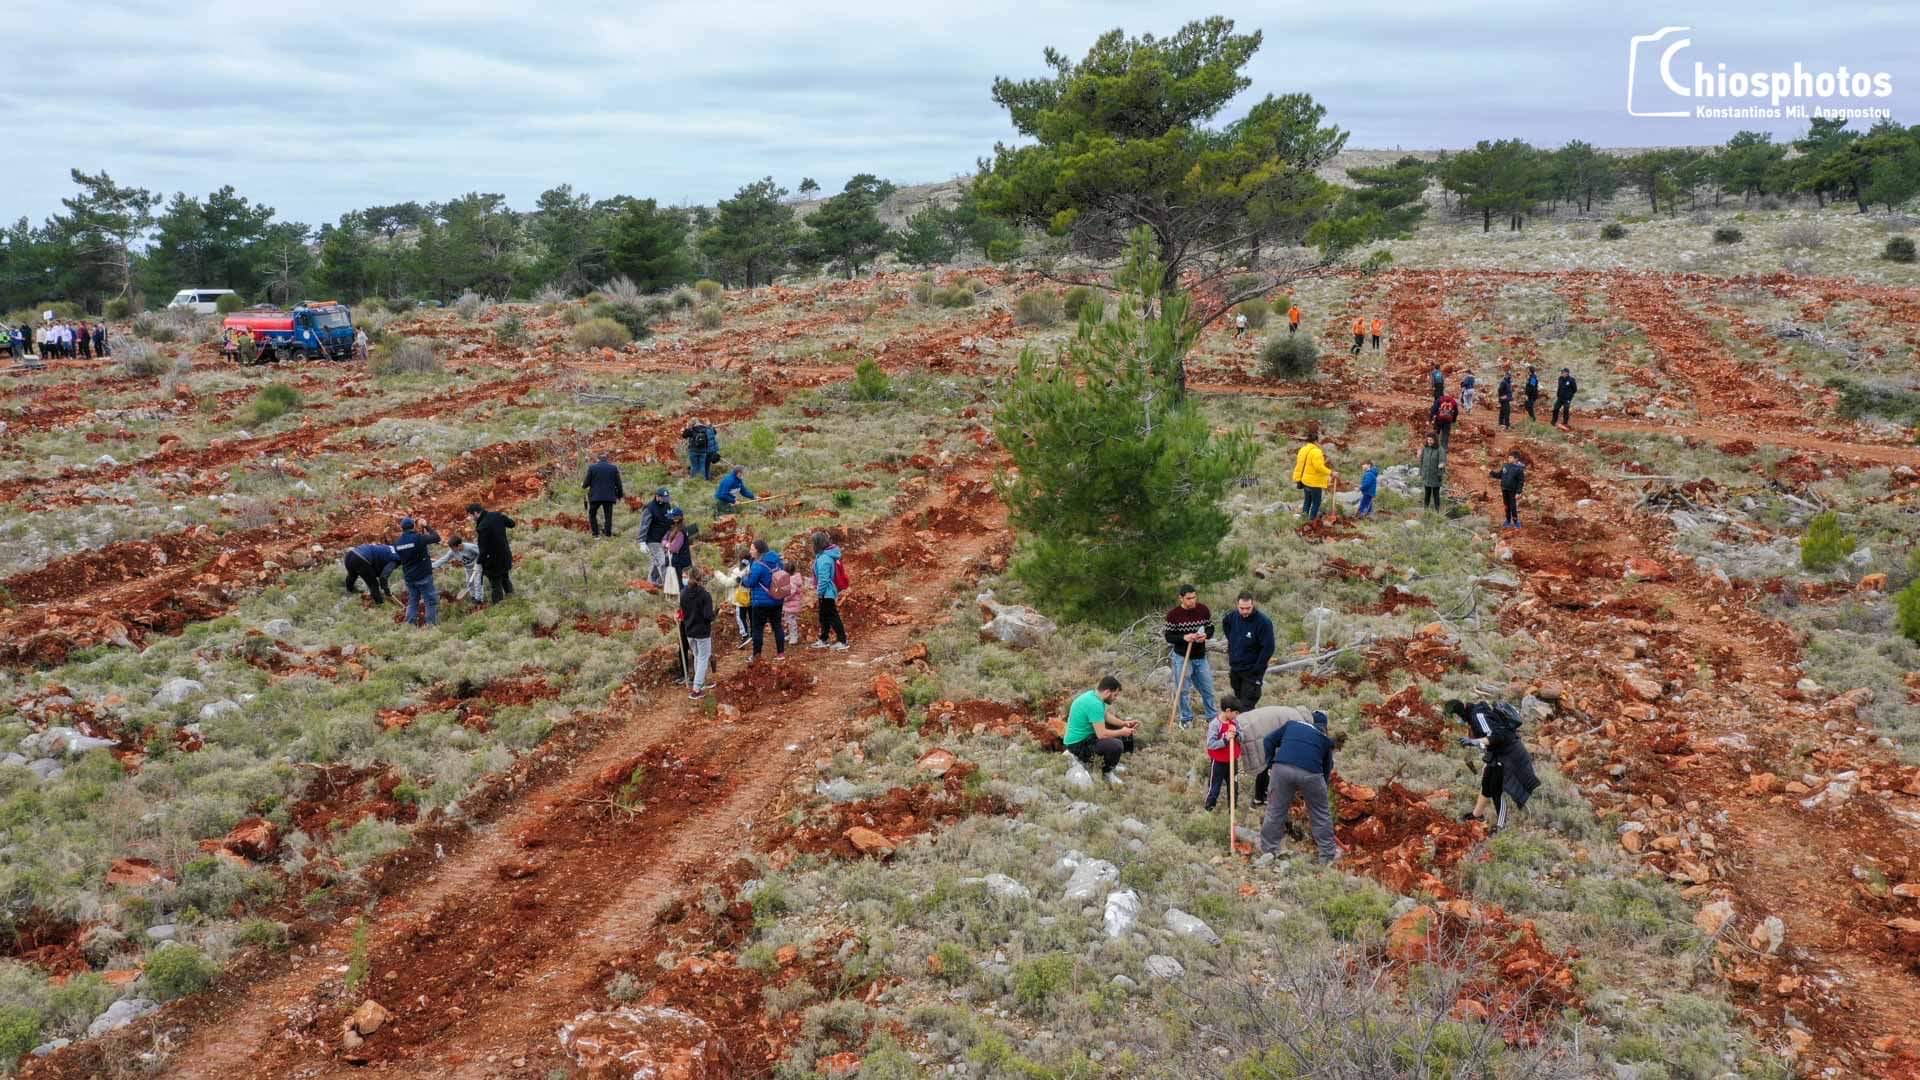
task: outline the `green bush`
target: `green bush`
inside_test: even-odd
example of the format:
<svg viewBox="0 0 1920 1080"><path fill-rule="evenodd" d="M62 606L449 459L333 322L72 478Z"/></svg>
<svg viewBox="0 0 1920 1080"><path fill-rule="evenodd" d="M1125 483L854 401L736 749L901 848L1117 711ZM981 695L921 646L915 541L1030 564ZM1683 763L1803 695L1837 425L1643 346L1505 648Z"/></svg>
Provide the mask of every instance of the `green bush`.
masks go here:
<svg viewBox="0 0 1920 1080"><path fill-rule="evenodd" d="M1733 244L1741 242L1744 238L1741 230L1732 226L1721 226L1714 229L1712 235L1713 242L1720 244Z"/></svg>
<svg viewBox="0 0 1920 1080"><path fill-rule="evenodd" d="M496 343L505 348L519 348L525 346L530 340L523 321L517 312L510 312L496 324L494 334Z"/></svg>
<svg viewBox="0 0 1920 1080"><path fill-rule="evenodd" d="M1021 295L1016 302L1015 321L1017 325L1048 327L1059 322L1063 314L1063 302L1058 295L1049 290L1036 290Z"/></svg>
<svg viewBox="0 0 1920 1080"><path fill-rule="evenodd" d="M840 490L833 493L832 500L835 507L842 510L852 509L856 500L855 493L850 490Z"/></svg>
<svg viewBox="0 0 1920 1080"><path fill-rule="evenodd" d="M720 328L723 322L724 312L723 306L717 302L702 305L697 311L695 317L695 323L700 329L712 330Z"/></svg>
<svg viewBox="0 0 1920 1080"><path fill-rule="evenodd" d="M127 298L122 297L109 300L105 306L105 314L108 319L115 320L123 320L129 318L133 313L133 303Z"/></svg>
<svg viewBox="0 0 1920 1080"><path fill-rule="evenodd" d="M976 293L963 283L952 287L939 289L933 295L934 304L944 308L960 308L973 306Z"/></svg>
<svg viewBox="0 0 1920 1080"><path fill-rule="evenodd" d="M986 252L987 258L991 261L998 263L1006 262L1018 257L1022 249L1022 242L1017 239L997 239L989 242Z"/></svg>
<svg viewBox="0 0 1920 1080"><path fill-rule="evenodd" d="M642 340L651 335L650 323L654 315L645 304L633 301L612 300L594 305L591 310L592 320L610 320L622 326L628 333L628 340Z"/></svg>
<svg viewBox="0 0 1920 1080"><path fill-rule="evenodd" d="M249 419L252 426L263 425L301 407L303 398L294 387L285 384L273 383L262 388L254 399Z"/></svg>
<svg viewBox="0 0 1920 1080"><path fill-rule="evenodd" d="M1896 236L1888 239L1882 254L1883 259L1899 263L1912 263L1916 261L1916 245L1914 240L1908 237Z"/></svg>
<svg viewBox="0 0 1920 1080"><path fill-rule="evenodd" d="M1920 579L1916 579L1903 588L1895 597L1896 604L1897 624L1902 635L1916 644L1920 644Z"/></svg>
<svg viewBox="0 0 1920 1080"><path fill-rule="evenodd" d="M440 349L438 342L431 339L404 337L383 343L369 358L370 365L376 374L415 374L436 373L441 371Z"/></svg>
<svg viewBox="0 0 1920 1080"><path fill-rule="evenodd" d="M725 292L724 286L719 282L709 279L701 279L693 285L700 298L711 302L719 299Z"/></svg>
<svg viewBox="0 0 1920 1080"><path fill-rule="evenodd" d="M32 1050L40 1041L42 1022L41 1014L25 1005L11 1005L0 1006L0 1063L11 1064Z"/></svg>
<svg viewBox="0 0 1920 1080"><path fill-rule="evenodd" d="M935 292L935 287L930 273L915 282L911 289L911 296L914 301L923 305L931 303Z"/></svg>
<svg viewBox="0 0 1920 1080"><path fill-rule="evenodd" d="M1838 376L1826 380L1828 387L1838 391L1839 395L1836 412L1847 420L1871 416L1907 423L1912 423L1920 419L1920 393L1900 387L1865 383Z"/></svg>
<svg viewBox="0 0 1920 1080"><path fill-rule="evenodd" d="M1624 239L1627 235L1628 231L1624 225L1618 222L1612 222L1605 225L1600 229L1599 234L1602 239L1610 241Z"/></svg>
<svg viewBox="0 0 1920 1080"><path fill-rule="evenodd" d="M209 958L196 947L182 944L169 944L157 950L149 956L143 975L144 980L158 999L164 1001L195 993L208 987L218 973L218 969Z"/></svg>
<svg viewBox="0 0 1920 1080"><path fill-rule="evenodd" d="M627 326L611 317L594 317L576 326L572 335L574 343L583 348L610 348L624 345L632 341L632 335Z"/></svg>
<svg viewBox="0 0 1920 1080"><path fill-rule="evenodd" d="M1267 323L1272 309L1265 300L1251 299L1238 304L1235 309L1236 314L1245 316L1250 329L1262 329Z"/></svg>
<svg viewBox="0 0 1920 1080"><path fill-rule="evenodd" d="M687 287L682 286L673 290L668 300L673 309L684 310L692 308L700 297L694 290Z"/></svg>
<svg viewBox="0 0 1920 1080"><path fill-rule="evenodd" d="M114 343L112 347L113 360L124 374L137 377L150 377L170 372L173 367L172 359L164 352L138 340L127 340Z"/></svg>
<svg viewBox="0 0 1920 1080"><path fill-rule="evenodd" d="M1263 275L1255 274L1241 274L1233 277L1228 284L1228 293L1232 295L1241 294L1260 287L1268 280Z"/></svg>
<svg viewBox="0 0 1920 1080"><path fill-rule="evenodd" d="M248 306L244 297L236 293L229 293L218 297L215 304L216 312L220 314L230 314L241 310Z"/></svg>
<svg viewBox="0 0 1920 1080"><path fill-rule="evenodd" d="M1856 538L1842 530L1836 513L1829 511L1815 516L1810 522L1801 542L1801 561L1805 569L1818 572L1829 570L1837 566L1855 550Z"/></svg>
<svg viewBox="0 0 1920 1080"><path fill-rule="evenodd" d="M867 358L857 362L849 396L854 401L873 402L891 400L894 394L890 378L874 359Z"/></svg>
<svg viewBox="0 0 1920 1080"><path fill-rule="evenodd" d="M1078 320L1089 304L1095 305L1099 308L1104 308L1104 297L1098 294L1095 289L1088 286L1072 286L1064 295L1062 305L1063 314L1070 319Z"/></svg>
<svg viewBox="0 0 1920 1080"><path fill-rule="evenodd" d="M1382 927L1387 923L1391 910L1391 903L1385 894L1376 889L1369 888L1351 892L1342 891L1322 899L1317 906L1318 912L1334 938L1342 940L1354 940L1362 936L1365 931Z"/></svg>
<svg viewBox="0 0 1920 1080"><path fill-rule="evenodd" d="M1022 962L1013 970L1014 996L1016 1003L1030 1012L1043 1012L1051 1001L1066 992L1074 970L1074 956L1064 953L1053 953Z"/></svg>
<svg viewBox="0 0 1920 1080"><path fill-rule="evenodd" d="M1261 361L1267 375L1273 378L1291 381L1300 381L1312 378L1317 370L1318 348L1309 334L1291 334L1271 339L1261 352Z"/></svg>

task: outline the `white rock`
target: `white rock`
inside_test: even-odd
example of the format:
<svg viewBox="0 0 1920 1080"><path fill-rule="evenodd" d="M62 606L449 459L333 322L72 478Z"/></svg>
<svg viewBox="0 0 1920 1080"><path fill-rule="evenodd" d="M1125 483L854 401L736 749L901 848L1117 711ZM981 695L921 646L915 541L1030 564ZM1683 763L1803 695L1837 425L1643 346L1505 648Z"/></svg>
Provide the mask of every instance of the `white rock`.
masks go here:
<svg viewBox="0 0 1920 1080"><path fill-rule="evenodd" d="M1031 898L1031 891L1020 882L1006 875L996 873L987 875L984 879L985 886L990 893L1003 899L1024 901Z"/></svg>
<svg viewBox="0 0 1920 1080"><path fill-rule="evenodd" d="M116 459L110 455L102 454L92 463L97 467L115 467L119 464Z"/></svg>
<svg viewBox="0 0 1920 1080"><path fill-rule="evenodd" d="M1062 894L1067 902L1088 903L1118 878L1118 869L1111 863L1104 860L1093 859L1084 862L1075 868Z"/></svg>
<svg viewBox="0 0 1920 1080"><path fill-rule="evenodd" d="M1137 922L1140 905L1139 897L1132 889L1107 893L1103 919L1104 931L1109 939L1118 940L1131 932Z"/></svg>
<svg viewBox="0 0 1920 1080"><path fill-rule="evenodd" d="M238 713L242 710L237 703L229 700L220 700L206 705L201 708L198 715L202 721L210 721L224 715Z"/></svg>
<svg viewBox="0 0 1920 1080"><path fill-rule="evenodd" d="M153 700L156 705L177 705L198 694L204 692L205 688L199 681L182 677L176 677L166 681L156 693Z"/></svg>
<svg viewBox="0 0 1920 1080"><path fill-rule="evenodd" d="M1862 546L1848 556L1848 562L1855 567L1863 568L1871 564L1873 560L1872 552L1870 547Z"/></svg>
<svg viewBox="0 0 1920 1080"><path fill-rule="evenodd" d="M1083 801L1074 801L1067 806L1065 812L1071 819L1078 821L1093 813L1098 809L1094 804Z"/></svg>
<svg viewBox="0 0 1920 1080"><path fill-rule="evenodd" d="M979 629L982 634L1015 648L1035 647L1042 644L1056 633L1057 627L1054 622L1033 609L1019 605L1002 605L995 601L991 592L978 595L977 601L991 616Z"/></svg>
<svg viewBox="0 0 1920 1080"><path fill-rule="evenodd" d="M1149 827L1144 823L1130 816L1122 819L1118 822L1118 827L1121 831L1135 836L1144 837L1149 834Z"/></svg>
<svg viewBox="0 0 1920 1080"><path fill-rule="evenodd" d="M294 624L288 619L281 618L267 621L262 628L264 633L277 638L291 635L295 629Z"/></svg>
<svg viewBox="0 0 1920 1080"><path fill-rule="evenodd" d="M1784 940L1785 929L1783 921L1777 916L1769 915L1758 925L1750 936L1750 942L1769 955L1777 954Z"/></svg>
<svg viewBox="0 0 1920 1080"><path fill-rule="evenodd" d="M1137 989L1139 984L1134 980L1124 975L1115 975L1110 982L1111 985L1130 991Z"/></svg>
<svg viewBox="0 0 1920 1080"><path fill-rule="evenodd" d="M72 1040L68 1038L62 1037L41 1044L32 1050L32 1054L37 1057L45 1057L70 1045Z"/></svg>
<svg viewBox="0 0 1920 1080"><path fill-rule="evenodd" d="M1095 784L1091 775L1083 764L1076 760L1069 767L1065 775L1065 780L1069 787L1079 790L1091 790Z"/></svg>
<svg viewBox="0 0 1920 1080"><path fill-rule="evenodd" d="M147 928L146 933L151 940L158 942L170 942L176 938L178 930L177 925L164 923L154 925Z"/></svg>
<svg viewBox="0 0 1920 1080"><path fill-rule="evenodd" d="M51 758L42 758L30 762L27 767L42 781L57 779L64 774L64 768L55 760Z"/></svg>
<svg viewBox="0 0 1920 1080"><path fill-rule="evenodd" d="M87 1037L94 1038L124 1026L158 1009L158 1003L145 998L130 998L116 1001L102 1014L94 1019L87 1029Z"/></svg>
<svg viewBox="0 0 1920 1080"><path fill-rule="evenodd" d="M842 778L836 778L831 781L817 783L815 789L816 793L836 803L851 802L859 797L858 788L849 780Z"/></svg>
<svg viewBox="0 0 1920 1080"><path fill-rule="evenodd" d="M1169 908L1165 916L1165 921L1169 929L1179 936L1203 942L1210 945L1217 945L1221 943L1219 936L1202 920L1177 908Z"/></svg>
<svg viewBox="0 0 1920 1080"><path fill-rule="evenodd" d="M1144 964L1146 973L1149 978L1163 980L1172 980L1180 978L1184 975L1184 968L1176 958L1160 954L1147 956Z"/></svg>

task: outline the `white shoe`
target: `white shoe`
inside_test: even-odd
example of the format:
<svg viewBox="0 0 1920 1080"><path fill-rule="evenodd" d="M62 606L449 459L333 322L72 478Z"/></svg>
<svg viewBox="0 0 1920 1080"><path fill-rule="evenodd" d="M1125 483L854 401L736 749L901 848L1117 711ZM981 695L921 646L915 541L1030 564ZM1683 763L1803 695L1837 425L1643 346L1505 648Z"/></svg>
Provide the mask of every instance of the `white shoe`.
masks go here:
<svg viewBox="0 0 1920 1080"><path fill-rule="evenodd" d="M1107 784L1111 787L1119 787L1123 786L1122 782L1117 775L1108 772L1105 776Z"/></svg>
<svg viewBox="0 0 1920 1080"><path fill-rule="evenodd" d="M807 648L814 649L826 649L830 647L829 643L825 641L816 641L809 644Z"/></svg>
<svg viewBox="0 0 1920 1080"><path fill-rule="evenodd" d="M1115 774L1127 772L1127 767L1123 764L1116 765L1113 771Z"/></svg>
<svg viewBox="0 0 1920 1080"><path fill-rule="evenodd" d="M830 646L831 649L837 651L846 651L850 649L850 644L846 642L836 642Z"/></svg>

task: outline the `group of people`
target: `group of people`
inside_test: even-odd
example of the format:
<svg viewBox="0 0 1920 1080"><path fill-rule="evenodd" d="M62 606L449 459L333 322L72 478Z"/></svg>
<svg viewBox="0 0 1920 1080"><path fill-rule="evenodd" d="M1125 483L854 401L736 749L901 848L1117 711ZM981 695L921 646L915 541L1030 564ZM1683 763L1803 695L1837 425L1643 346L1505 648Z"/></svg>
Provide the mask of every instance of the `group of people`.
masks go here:
<svg viewBox="0 0 1920 1080"><path fill-rule="evenodd" d="M49 320L37 327L21 324L6 330L11 359L17 362L31 356L47 359L82 359L105 358L109 356L107 327L105 322Z"/></svg>
<svg viewBox="0 0 1920 1080"><path fill-rule="evenodd" d="M1356 317L1352 322L1353 344L1350 353L1355 356L1360 355L1367 342L1369 326L1368 320L1363 317ZM1381 350L1385 324L1384 319L1376 316L1370 322L1372 349L1377 352Z"/></svg>
<svg viewBox="0 0 1920 1080"><path fill-rule="evenodd" d="M1452 425L1460 416L1472 411L1476 400L1477 376L1472 372L1465 373L1460 380L1461 395L1455 398L1447 392L1445 373L1437 364L1429 376L1433 396L1432 417L1444 449ZM1550 421L1555 426L1570 427L1572 403L1578 391L1578 383L1569 368L1562 367L1557 380ZM1515 393L1513 368L1504 369L1496 393L1499 427L1510 430ZM1536 367L1528 364L1521 391L1525 408L1530 419L1537 421L1536 405L1541 395L1541 383Z"/></svg>
<svg viewBox="0 0 1920 1080"><path fill-rule="evenodd" d="M513 558L508 531L516 526L512 518L501 512L486 510L479 502L467 505L473 537L470 541L453 531L444 541L447 550L436 559L430 548L444 540L428 522L407 515L398 521L398 533L390 541L360 544L346 551L342 560L346 572L344 591L355 596L362 581L376 606L392 601L389 581L398 569L406 589L405 622L422 626L437 624L439 611L439 593L434 572L452 562L464 569L464 582L456 596L477 605L501 602L514 592L510 576Z"/></svg>

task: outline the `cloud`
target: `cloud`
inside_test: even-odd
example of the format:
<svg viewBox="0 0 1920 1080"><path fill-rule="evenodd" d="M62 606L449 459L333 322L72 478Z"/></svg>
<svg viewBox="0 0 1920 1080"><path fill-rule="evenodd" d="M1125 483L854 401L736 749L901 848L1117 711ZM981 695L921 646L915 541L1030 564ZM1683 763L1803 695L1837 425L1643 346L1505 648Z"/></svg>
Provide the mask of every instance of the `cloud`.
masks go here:
<svg viewBox="0 0 1920 1080"><path fill-rule="evenodd" d="M73 53L0 89L0 107L33 148L10 163L0 215L44 218L70 190L70 166L159 190L203 193L227 183L288 217L319 224L367 202L441 199L467 190L499 191L526 208L543 188L563 181L599 197L620 193L708 203L765 174L791 186L810 174L831 190L854 172L870 171L907 183L961 175L1013 131L988 94L993 77L1042 75L1045 46L1077 55L1106 28L1166 35L1221 6L1135 1L921 5L852 0L831 6L748 0L719 5L650 2L621 7L557 0L538 6L495 0L295 1L269 7L203 0L16 0L13 26L78 28ZM1679 21L1692 27L1698 56L1745 65L1813 64L1891 70L1902 97L1920 92L1908 52L1920 15L1903 6L1827 6L1819 19L1712 0L1679 13L1649 4L1545 6L1531 0L1440 0L1424 5L1353 0L1330 8L1263 6L1239 17L1240 28L1262 30L1265 45L1248 70L1257 94L1305 90L1324 103L1355 147L1446 147L1514 135L1553 145L1574 137L1609 146L1713 142L1752 124L1634 120L1621 107L1627 37Z"/></svg>

